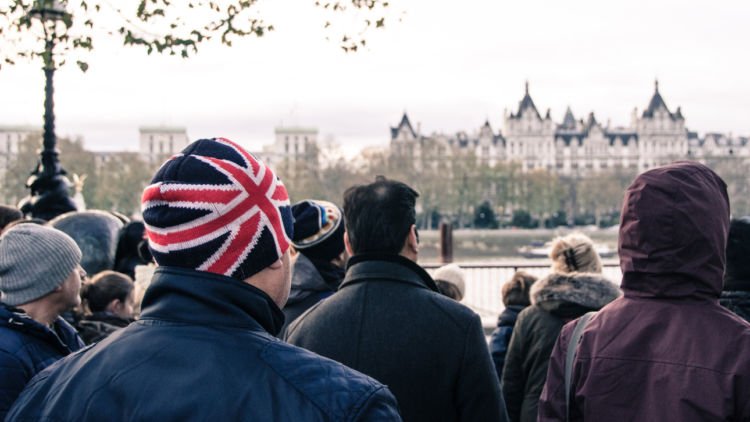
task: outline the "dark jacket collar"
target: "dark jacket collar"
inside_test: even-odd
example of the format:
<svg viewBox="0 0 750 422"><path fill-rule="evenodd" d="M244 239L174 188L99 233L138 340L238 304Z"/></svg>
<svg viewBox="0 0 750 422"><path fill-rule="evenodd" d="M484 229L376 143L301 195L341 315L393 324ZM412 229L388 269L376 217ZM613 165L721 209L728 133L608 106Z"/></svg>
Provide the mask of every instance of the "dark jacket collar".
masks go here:
<svg viewBox="0 0 750 422"><path fill-rule="evenodd" d="M157 267L150 285L143 298L141 320L155 319L204 325L215 325L267 331L274 336L278 333L284 321L283 313L266 293L248 284L232 278L210 273L174 267Z"/></svg>
<svg viewBox="0 0 750 422"><path fill-rule="evenodd" d="M386 280L407 283L439 292L438 288L429 274L421 267L416 263L402 256L393 254L362 254L353 256L348 260L346 276L340 288L360 282L376 280Z"/></svg>
<svg viewBox="0 0 750 422"><path fill-rule="evenodd" d="M0 326L4 326L17 331L26 333L37 338L42 339L65 355L77 350L82 346L74 328L62 318L58 316L55 321L52 329L38 322L32 318L21 309L0 302Z"/></svg>

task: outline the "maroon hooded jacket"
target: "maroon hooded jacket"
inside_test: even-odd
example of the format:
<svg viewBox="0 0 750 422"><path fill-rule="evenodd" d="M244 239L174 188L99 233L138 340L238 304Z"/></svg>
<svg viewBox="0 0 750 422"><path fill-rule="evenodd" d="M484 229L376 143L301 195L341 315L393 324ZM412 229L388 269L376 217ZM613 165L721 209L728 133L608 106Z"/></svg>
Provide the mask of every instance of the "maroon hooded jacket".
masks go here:
<svg viewBox="0 0 750 422"><path fill-rule="evenodd" d="M625 295L606 306L592 318L584 331L573 370L570 420L612 421L750 421L750 325L719 305L725 261L725 248L729 223L729 204L725 183L709 168L694 162L678 162L643 173L636 178L625 194L619 237L619 252L623 274L622 287ZM539 421L564 421L566 413L564 371L566 348L576 322L571 322L564 327L554 349L548 369L547 381L539 403Z"/></svg>

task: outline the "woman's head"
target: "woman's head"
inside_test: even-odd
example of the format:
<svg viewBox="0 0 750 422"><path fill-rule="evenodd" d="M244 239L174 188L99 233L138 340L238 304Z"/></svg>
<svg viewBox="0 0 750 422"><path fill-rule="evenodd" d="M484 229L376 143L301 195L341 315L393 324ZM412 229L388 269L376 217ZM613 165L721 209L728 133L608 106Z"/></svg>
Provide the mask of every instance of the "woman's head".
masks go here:
<svg viewBox="0 0 750 422"><path fill-rule="evenodd" d="M552 260L552 268L554 272L564 273L579 272L585 272L602 273L602 266L600 258L591 239L585 235L580 233L572 233L563 237L559 237L554 240L550 256Z"/></svg>
<svg viewBox="0 0 750 422"><path fill-rule="evenodd" d="M81 295L88 308L92 313L101 312L109 312L123 318L132 318L134 311L133 309L135 297L134 292L134 283L127 275L113 271L104 271L95 275L88 283L84 285L81 291Z"/></svg>

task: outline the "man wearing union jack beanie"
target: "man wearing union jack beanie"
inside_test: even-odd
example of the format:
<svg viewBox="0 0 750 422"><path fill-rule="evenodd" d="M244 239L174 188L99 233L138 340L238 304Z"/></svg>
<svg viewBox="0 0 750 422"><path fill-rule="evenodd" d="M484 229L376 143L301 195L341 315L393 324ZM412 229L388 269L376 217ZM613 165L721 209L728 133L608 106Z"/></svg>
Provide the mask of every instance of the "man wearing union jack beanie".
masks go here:
<svg viewBox="0 0 750 422"><path fill-rule="evenodd" d="M202 420L347 421L400 420L396 400L386 387L375 380L335 362L274 338L284 321L282 310L291 289L289 251L294 223L285 186L265 163L226 138L198 140L163 164L143 193L142 210L151 252L159 266L143 299L141 319L83 352L75 355L44 372L29 384L10 413L8 420L52 419L66 421L121 420Z"/></svg>

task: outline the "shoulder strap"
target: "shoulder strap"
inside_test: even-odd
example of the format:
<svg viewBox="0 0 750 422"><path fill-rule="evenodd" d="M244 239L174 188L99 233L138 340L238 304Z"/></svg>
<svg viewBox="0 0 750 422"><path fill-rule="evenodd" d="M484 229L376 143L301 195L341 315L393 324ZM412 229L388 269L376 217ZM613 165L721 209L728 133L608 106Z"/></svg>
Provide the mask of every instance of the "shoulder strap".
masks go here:
<svg viewBox="0 0 750 422"><path fill-rule="evenodd" d="M566 421L569 421L570 409L570 396L572 384L572 372L573 366L577 353L577 346L581 339L584 330L589 320L596 312L588 312L579 318L567 346L565 365L565 387Z"/></svg>

